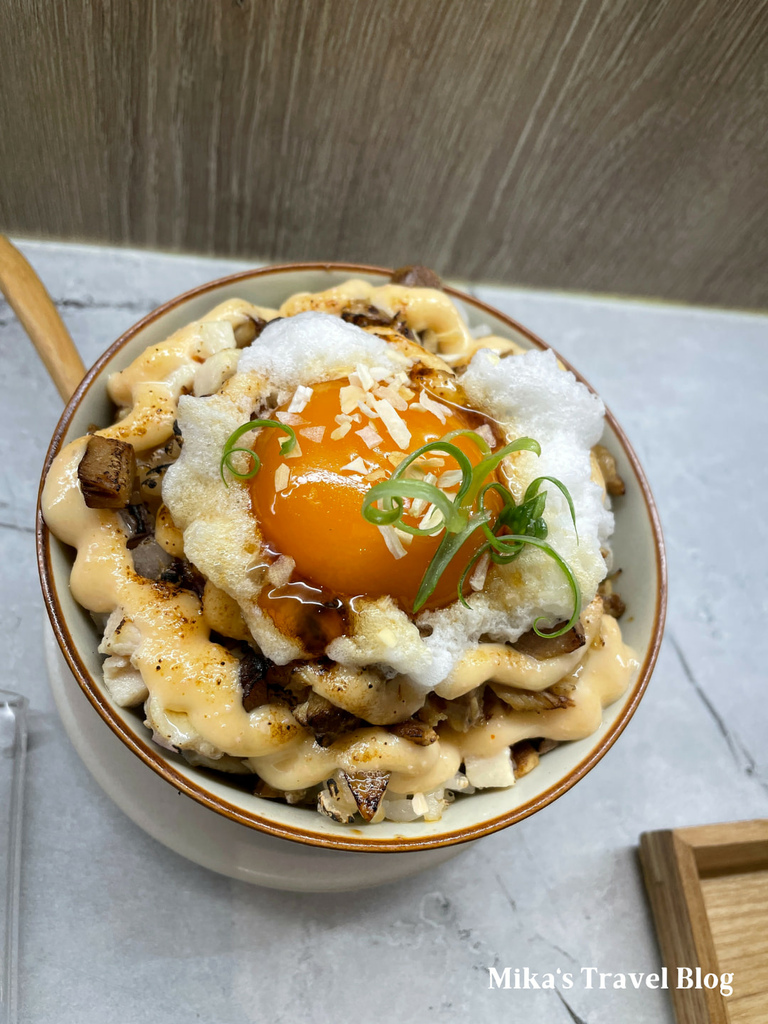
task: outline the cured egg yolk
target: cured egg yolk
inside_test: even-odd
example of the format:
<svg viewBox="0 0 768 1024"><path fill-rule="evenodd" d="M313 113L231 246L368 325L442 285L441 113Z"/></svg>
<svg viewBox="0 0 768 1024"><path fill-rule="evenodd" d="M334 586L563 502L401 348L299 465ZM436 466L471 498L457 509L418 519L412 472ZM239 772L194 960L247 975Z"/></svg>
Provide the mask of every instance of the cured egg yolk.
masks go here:
<svg viewBox="0 0 768 1024"><path fill-rule="evenodd" d="M261 460L261 469L250 481L252 504L266 543L274 553L292 557L296 573L333 594L344 597L389 595L411 612L423 576L443 536L416 537L404 545L406 554L395 559L377 526L365 520L361 512L364 495L376 483L389 478L397 463L408 454L454 430L477 427L477 417L446 406L446 423L422 408L409 408L398 413L411 435L407 453L397 446L380 418L369 419L363 412L342 438L330 436L339 429L340 389L350 383L344 379L317 385L294 427L302 454L286 457L280 449L287 436L277 429L265 428L258 434L253 448ZM457 589L462 572L483 541L482 531L473 533L443 573L426 607L439 607L457 599ZM460 436L452 441L476 464L482 456L472 439ZM443 472L458 469L454 459L443 452L429 453L443 462L430 469L438 479ZM407 522L417 526L427 509ZM369 433L370 427L380 436L378 441ZM455 494L458 483L445 491Z"/></svg>

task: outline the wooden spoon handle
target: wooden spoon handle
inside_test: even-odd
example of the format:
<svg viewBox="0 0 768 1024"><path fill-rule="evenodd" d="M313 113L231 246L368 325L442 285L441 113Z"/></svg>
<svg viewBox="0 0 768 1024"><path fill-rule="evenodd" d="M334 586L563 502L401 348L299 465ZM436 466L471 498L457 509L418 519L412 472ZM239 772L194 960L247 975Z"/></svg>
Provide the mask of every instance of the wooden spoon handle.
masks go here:
<svg viewBox="0 0 768 1024"><path fill-rule="evenodd" d="M56 308L42 282L26 259L10 242L5 236L0 235L0 289L21 323L41 358L59 393L65 402L69 400L85 374L85 367L70 335L62 321Z"/></svg>

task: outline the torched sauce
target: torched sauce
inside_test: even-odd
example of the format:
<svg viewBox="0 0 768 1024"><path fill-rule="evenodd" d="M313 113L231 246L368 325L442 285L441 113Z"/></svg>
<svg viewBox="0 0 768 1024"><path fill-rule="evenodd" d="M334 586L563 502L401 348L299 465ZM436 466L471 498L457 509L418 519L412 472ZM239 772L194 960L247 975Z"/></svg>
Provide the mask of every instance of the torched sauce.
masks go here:
<svg viewBox="0 0 768 1024"><path fill-rule="evenodd" d="M523 738L540 737L563 740L584 738L600 727L602 708L623 694L636 664L633 653L622 641L617 622L608 616L585 616L589 650L539 663L501 645L482 645L468 655L436 692L447 697L459 697L490 677L510 685L539 690L566 676L577 682L572 707L543 713L500 712L487 723L460 735L441 722L438 742L422 748L379 727L358 728L324 749L316 743L311 731L298 725L285 705L267 704L247 713L242 706L238 659L220 644L212 642L200 600L194 593L138 577L117 512L86 507L76 471L88 440L85 436L66 445L55 459L45 483L41 505L47 525L60 540L78 550L69 581L74 598L90 612L108 614L116 609L137 628L141 640L130 659L149 690L150 702L197 734L197 740L235 757L245 758L265 781L287 791L322 783L338 766L350 771L379 769L392 773L389 788L396 793L426 792L453 777L465 756L490 756ZM143 452L171 437L179 393L189 388L198 364L210 355L200 322L189 325L146 351L109 382L110 395L127 413L117 424L98 432L127 441ZM446 295L430 290L352 281L318 296L294 296L277 312L234 300L222 304L204 318L239 325L251 314L267 319L311 309L337 312L351 297L365 299L386 311L404 308L407 322L416 331L430 330L445 352L455 355L478 347ZM314 653L347 628L345 609L324 592L297 581L267 590L261 605L280 629L299 630ZM489 339L501 351L515 350L514 343Z"/></svg>

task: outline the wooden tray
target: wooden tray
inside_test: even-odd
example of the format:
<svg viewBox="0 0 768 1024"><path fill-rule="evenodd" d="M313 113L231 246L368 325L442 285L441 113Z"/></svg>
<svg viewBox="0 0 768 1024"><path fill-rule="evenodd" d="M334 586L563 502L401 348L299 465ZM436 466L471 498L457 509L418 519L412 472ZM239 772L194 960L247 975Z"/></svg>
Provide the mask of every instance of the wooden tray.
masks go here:
<svg viewBox="0 0 768 1024"><path fill-rule="evenodd" d="M669 990L679 1024L768 1024L768 819L643 833L640 843L640 856L668 978ZM728 997L721 995L719 983L714 989L677 988L678 968L692 968L695 982L697 967L701 969L701 977L733 972L733 993Z"/></svg>

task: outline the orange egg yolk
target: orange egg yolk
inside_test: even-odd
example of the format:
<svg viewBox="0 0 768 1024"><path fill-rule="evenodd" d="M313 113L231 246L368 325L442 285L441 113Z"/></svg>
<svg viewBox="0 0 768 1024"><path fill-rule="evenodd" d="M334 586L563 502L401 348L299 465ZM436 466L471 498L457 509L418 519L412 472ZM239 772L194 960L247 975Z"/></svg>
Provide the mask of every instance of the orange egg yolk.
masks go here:
<svg viewBox="0 0 768 1024"><path fill-rule="evenodd" d="M295 573L341 597L392 595L407 611L411 611L425 572L444 534L433 537L413 537L403 557L394 558L377 526L367 521L361 513L363 498L373 484L391 476L398 458L407 455L395 444L381 419L369 419L363 412L343 438L332 439L331 435L339 426L335 417L341 413L340 390L349 380L338 380L315 386L311 398L300 415L302 422L294 426L301 452L297 457L285 456L279 449L287 434L271 427L260 430L253 447L261 460L260 472L250 480L251 501L265 540L274 553L292 557L296 565ZM398 413L412 435L408 453L455 430L477 427L477 418L457 409L449 409L445 424L427 410L410 408ZM476 531L465 543L444 572L426 607L438 607L456 600L461 573L484 540L482 531ZM472 439L461 437L452 440L475 465L482 456ZM435 453L444 463L432 470L439 479L440 473L458 468L454 459L444 453ZM357 431L372 426L382 439L370 448ZM275 488L276 474L283 464L291 470L287 485L277 492ZM356 459L362 459L366 473L345 468ZM417 526L419 518L405 521Z"/></svg>

